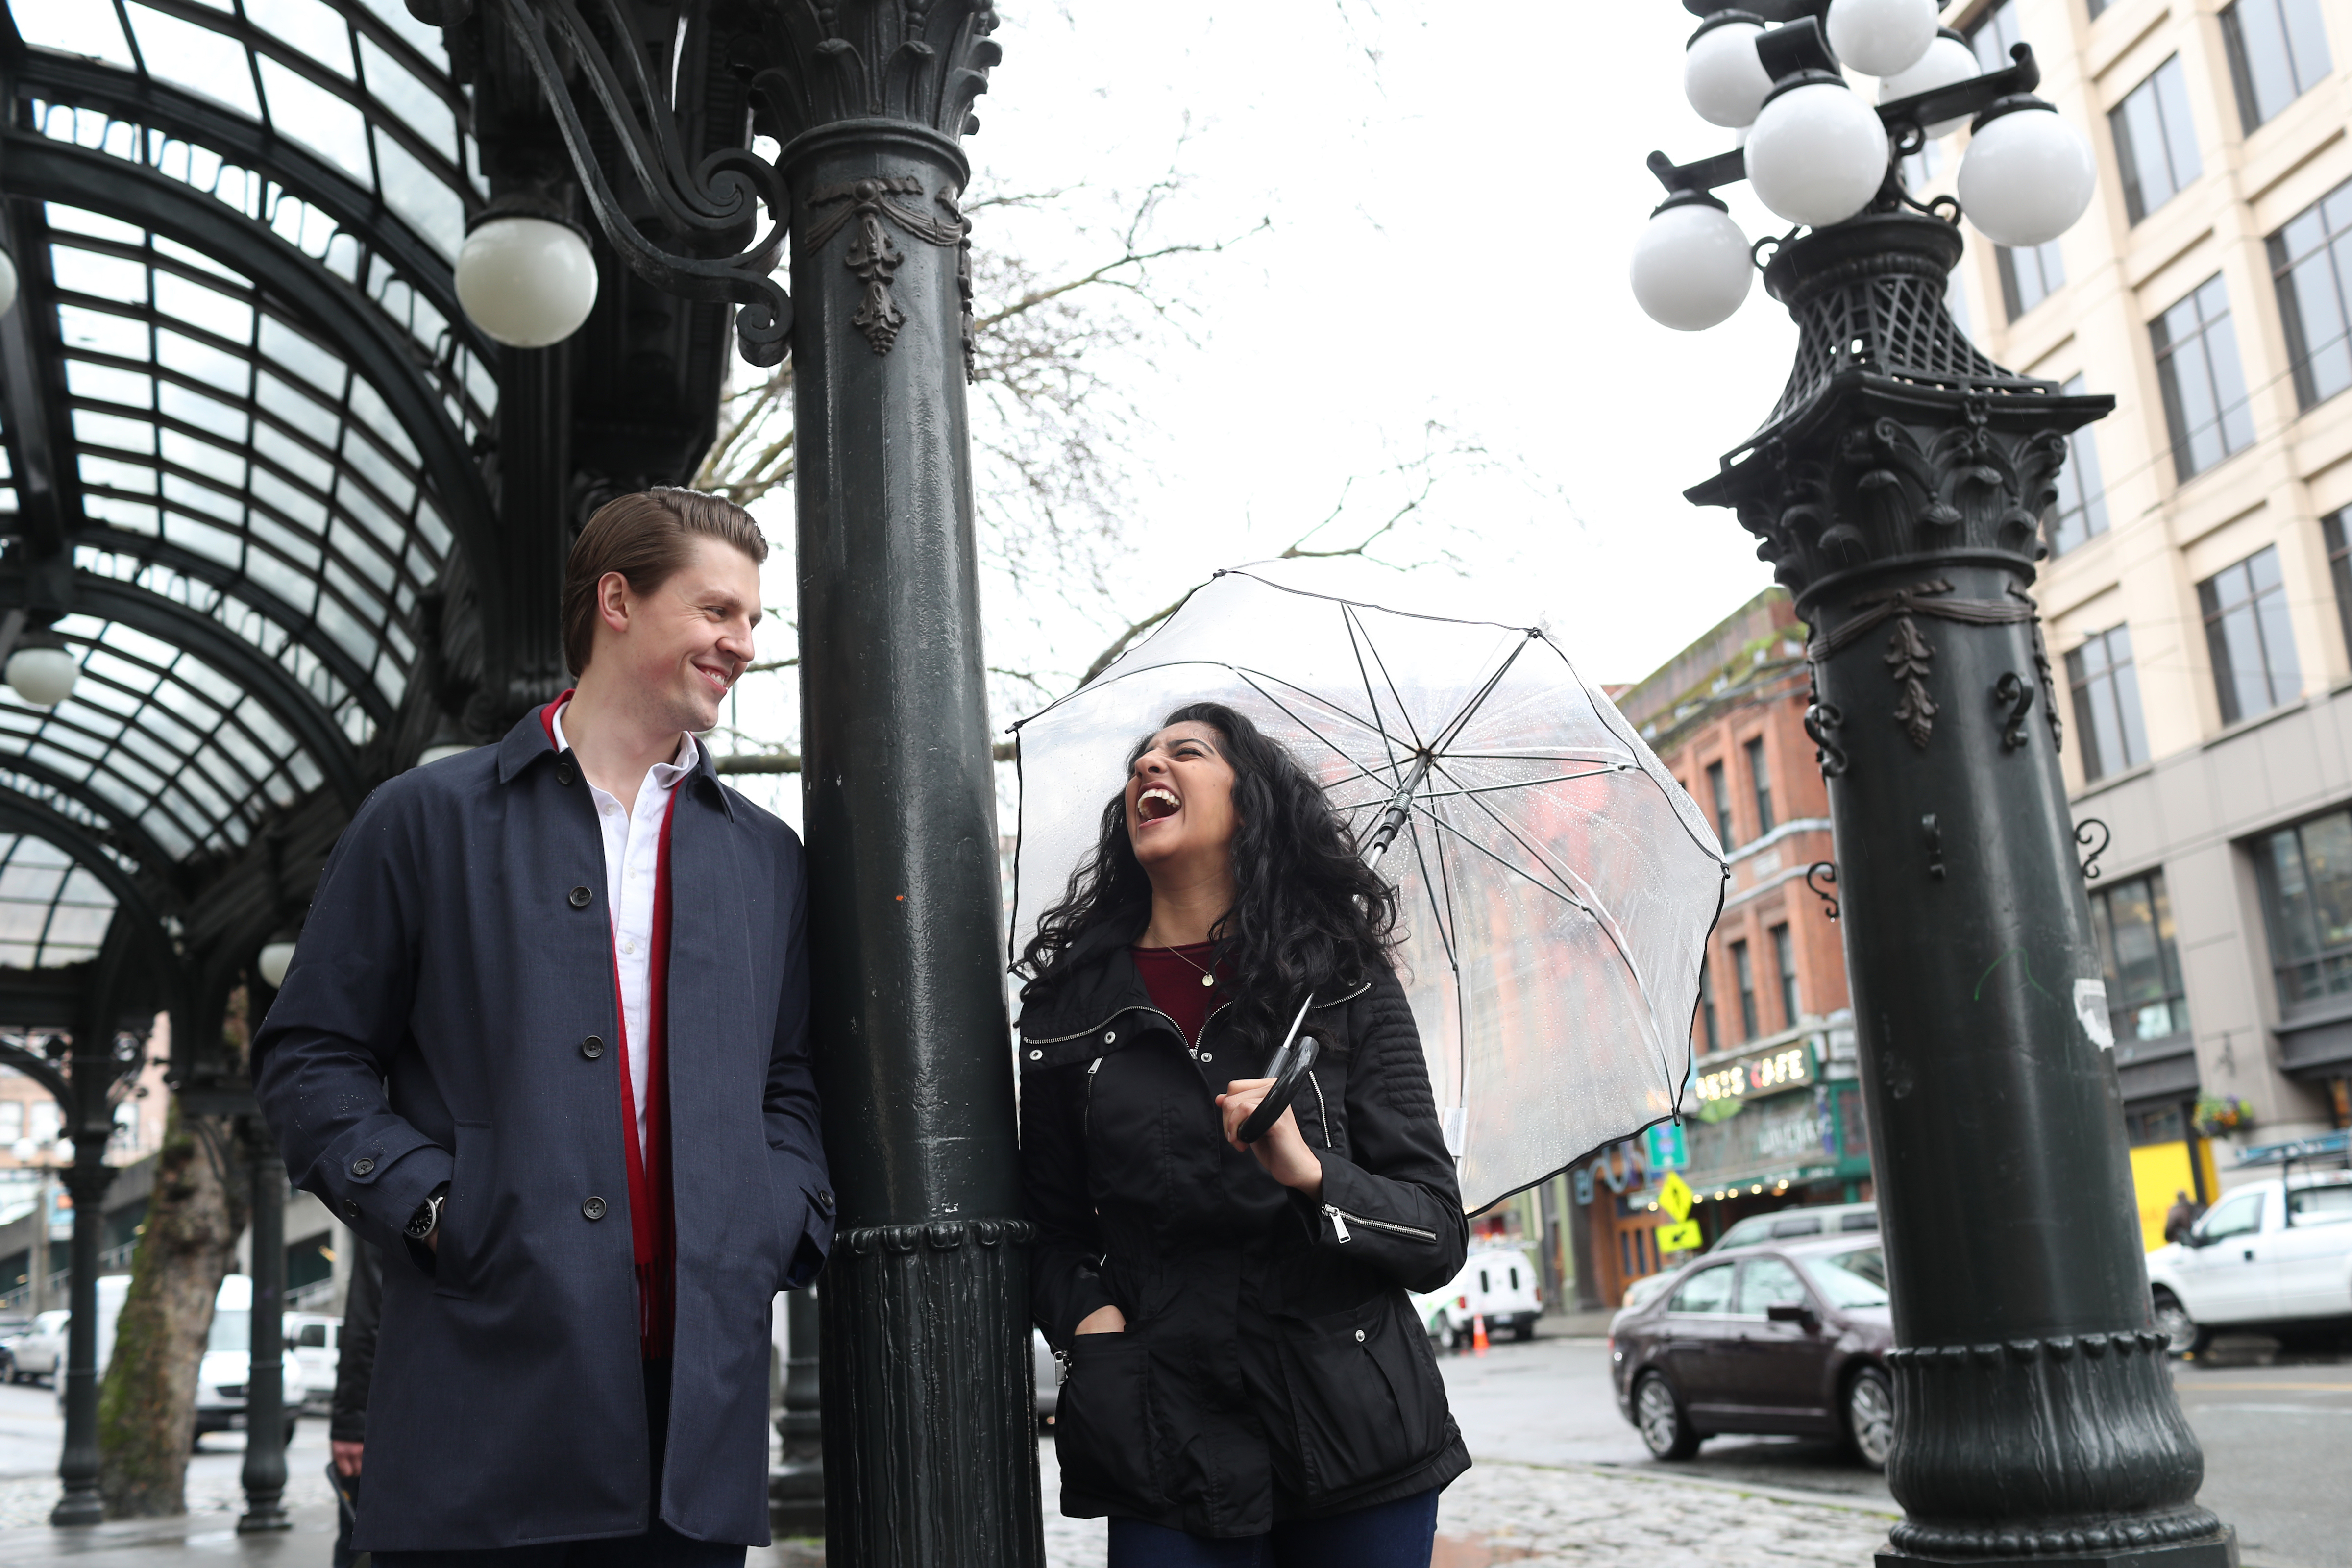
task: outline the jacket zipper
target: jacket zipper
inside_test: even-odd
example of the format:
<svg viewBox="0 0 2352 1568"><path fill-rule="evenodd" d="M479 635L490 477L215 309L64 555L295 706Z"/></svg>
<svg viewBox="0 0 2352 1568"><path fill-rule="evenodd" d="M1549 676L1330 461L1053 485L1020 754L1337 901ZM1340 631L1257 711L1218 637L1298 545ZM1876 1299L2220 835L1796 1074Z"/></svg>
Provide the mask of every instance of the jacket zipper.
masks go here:
<svg viewBox="0 0 2352 1568"><path fill-rule="evenodd" d="M1097 1057L1090 1063L1087 1069L1085 1100L1082 1115L1082 1137L1090 1136L1091 1104L1093 1096L1096 1076L1105 1058Z"/></svg>
<svg viewBox="0 0 2352 1568"><path fill-rule="evenodd" d="M1374 1218L1349 1214L1329 1204L1322 1206L1322 1213L1332 1220L1337 1240L1343 1244L1350 1240L1349 1222L1379 1231L1432 1243L1437 1240L1436 1232Z"/></svg>

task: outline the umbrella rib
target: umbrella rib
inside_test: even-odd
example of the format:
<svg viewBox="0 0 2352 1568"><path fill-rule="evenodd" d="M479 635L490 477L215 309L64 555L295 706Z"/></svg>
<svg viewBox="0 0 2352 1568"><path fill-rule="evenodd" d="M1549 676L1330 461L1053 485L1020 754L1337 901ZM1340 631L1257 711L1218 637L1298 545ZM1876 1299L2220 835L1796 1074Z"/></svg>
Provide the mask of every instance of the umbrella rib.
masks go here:
<svg viewBox="0 0 2352 1568"><path fill-rule="evenodd" d="M1530 874L1464 833L1462 829L1443 820L1423 807L1423 811L1433 823L1475 850L1491 859L1507 872L1576 908L1584 909L1590 913L1589 908L1570 891Z"/></svg>
<svg viewBox="0 0 2352 1568"><path fill-rule="evenodd" d="M1585 910L1605 934L1633 978L1636 994L1648 1002L1649 989L1638 966L1634 963L1618 931L1614 919L1606 913L1596 901L1579 889L1570 900ZM1565 882L1580 881L1568 867L1550 864L1551 858L1532 845L1482 800L1473 797L1470 802L1533 858ZM1670 1084L1674 1079L1663 1036L1654 1029L1653 1035L1663 1072ZM1645 1012L1654 1014L1654 1008L1645 1008Z"/></svg>
<svg viewBox="0 0 2352 1568"><path fill-rule="evenodd" d="M1369 639L1353 611L1353 606L1342 604L1342 621L1348 629L1351 651L1365 689L1369 706L1375 718L1374 731L1381 737L1393 784L1402 774L1392 739L1382 723L1377 722L1379 712L1379 700L1364 661L1365 646ZM1410 727L1410 719L1400 712L1400 716Z"/></svg>
<svg viewBox="0 0 2352 1568"><path fill-rule="evenodd" d="M1233 673L1294 722L1343 760L1360 768L1361 764L1334 741L1303 719L1260 682L1260 673L1231 666L1224 666ZM1278 682L1293 690L1303 690L1289 682ZM1275 681L1279 678L1267 676L1265 680ZM1341 709L1342 715L1352 719L1353 715L1345 715Z"/></svg>
<svg viewBox="0 0 2352 1568"><path fill-rule="evenodd" d="M1453 798L1461 796L1529 788L1554 783L1570 782L1588 777L1603 776L1623 770L1611 767L1573 773L1483 786L1467 787L1448 791L1421 791L1417 793L1422 799Z"/></svg>
<svg viewBox="0 0 2352 1568"><path fill-rule="evenodd" d="M1432 747L1433 752L1442 752L1447 742L1459 732L1500 684L1533 638L1523 638L1466 703L1456 716L1444 729Z"/></svg>
<svg viewBox="0 0 2352 1568"><path fill-rule="evenodd" d="M1397 689L1376 646L1372 645L1367 633L1363 643L1380 671L1381 679L1395 704L1400 719L1406 728L1417 752L1425 749L1422 742L1418 729L1413 722L1408 708ZM1347 613L1352 617L1355 609L1351 604Z"/></svg>
<svg viewBox="0 0 2352 1568"><path fill-rule="evenodd" d="M1467 1066L1470 1048L1470 1033L1465 987L1462 981L1458 952L1459 918L1454 910L1450 869L1443 839L1434 846L1449 923L1454 928L1457 950L1449 956L1455 980L1454 990L1458 1047L1456 1053L1456 1093L1454 1104L1463 1110L1465 1124L1467 1113ZM1464 1141L1466 1148L1466 1124Z"/></svg>
<svg viewBox="0 0 2352 1568"><path fill-rule="evenodd" d="M1466 1105L1466 1064L1468 1050L1466 1018L1461 1011L1461 971L1454 922L1450 884L1444 877L1445 865L1442 851L1438 855L1439 876L1433 879L1419 833L1413 833L1415 857L1420 865L1424 894L1429 898L1450 973L1454 975L1456 1014L1456 1105ZM1441 901L1437 889L1444 887L1445 897ZM1407 817L1408 829L1412 826L1411 816Z"/></svg>

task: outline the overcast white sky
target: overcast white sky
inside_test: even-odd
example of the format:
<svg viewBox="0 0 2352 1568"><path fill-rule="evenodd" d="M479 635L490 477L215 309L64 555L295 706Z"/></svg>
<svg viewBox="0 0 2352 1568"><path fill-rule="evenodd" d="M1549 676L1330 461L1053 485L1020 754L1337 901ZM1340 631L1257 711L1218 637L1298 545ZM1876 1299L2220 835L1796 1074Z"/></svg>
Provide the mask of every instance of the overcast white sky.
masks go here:
<svg viewBox="0 0 2352 1568"><path fill-rule="evenodd" d="M1381 510L1381 471L1423 451L1429 420L1507 461L1483 472L1460 464L1430 500L1430 523L1395 543L1400 558L1454 549L1462 563L1397 574L1332 570L1333 584L1399 606L1548 624L1587 677L1609 682L1643 676L1771 580L1731 514L1682 500L1768 413L1789 368L1795 329L1759 287L1733 321L1704 335L1669 332L1639 313L1625 279L1630 247L1661 193L1642 161L1656 146L1683 163L1731 145L1687 108L1680 89L1680 55L1694 19L1668 0L1623 6L1500 0L1475 6L1414 0L1255 0L1220 6L1139 5L1117 0L1004 0L999 66L966 151L1002 188L1085 187L1076 210L1109 214L1178 158L1187 183L1159 220L1161 239L1211 239L1271 225L1231 251L1162 273L1200 310L1187 335L1166 334L1132 371L1131 395L1146 419L1129 495L1132 546L1114 603L1035 626L992 605L991 663L1076 669L1126 621L1166 603L1215 569L1275 552L1329 510L1353 475L1362 518ZM1012 243L1050 272L1061 243L1074 263L1098 254L1048 223L983 214L975 244ZM1778 227L1742 189L1725 193L1751 237ZM766 702L746 702L746 729L790 722ZM778 539L790 539L788 495L761 508ZM776 573L772 603L789 604L789 568Z"/></svg>

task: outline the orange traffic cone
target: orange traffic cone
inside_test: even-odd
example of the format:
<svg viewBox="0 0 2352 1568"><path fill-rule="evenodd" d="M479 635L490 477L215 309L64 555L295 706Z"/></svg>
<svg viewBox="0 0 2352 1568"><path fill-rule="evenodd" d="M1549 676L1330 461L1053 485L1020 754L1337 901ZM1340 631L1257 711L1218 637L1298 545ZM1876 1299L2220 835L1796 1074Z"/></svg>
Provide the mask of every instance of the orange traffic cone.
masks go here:
<svg viewBox="0 0 2352 1568"><path fill-rule="evenodd" d="M1489 1339L1483 1314L1474 1316L1472 1343L1475 1355L1485 1356L1489 1351Z"/></svg>

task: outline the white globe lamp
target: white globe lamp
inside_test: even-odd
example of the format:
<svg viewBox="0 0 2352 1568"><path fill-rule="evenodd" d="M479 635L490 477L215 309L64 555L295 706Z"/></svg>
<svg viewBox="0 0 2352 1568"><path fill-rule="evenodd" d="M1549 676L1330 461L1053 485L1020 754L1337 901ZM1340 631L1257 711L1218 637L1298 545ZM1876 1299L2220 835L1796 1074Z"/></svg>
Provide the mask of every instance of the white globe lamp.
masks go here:
<svg viewBox="0 0 2352 1568"><path fill-rule="evenodd" d="M257 966L260 978L274 990L281 987L296 953L296 944L291 942L273 942L263 946L258 953Z"/></svg>
<svg viewBox="0 0 2352 1568"><path fill-rule="evenodd" d="M1633 291L1644 312L1662 325L1681 331L1702 331L1721 323L1736 311L1748 293L1754 271L1749 242L1723 206L1706 197L1686 195L1671 200L1654 214L1634 247L1630 270Z"/></svg>
<svg viewBox="0 0 2352 1568"><path fill-rule="evenodd" d="M5 668L5 681L27 704L41 707L54 707L70 695L78 677L79 665L70 651L61 647L31 646L19 647L8 657Z"/></svg>
<svg viewBox="0 0 2352 1568"><path fill-rule="evenodd" d="M1763 29L1760 18L1742 12L1718 12L1694 34L1686 47L1684 76L1685 94L1694 110L1709 123L1731 130L1753 122L1773 84L1757 55L1756 43Z"/></svg>
<svg viewBox="0 0 2352 1568"><path fill-rule="evenodd" d="M548 347L572 336L586 320L597 298L598 279L593 254L585 239L569 226L535 216L508 215L485 219L467 235L457 263L455 281L457 297L467 316L491 338L508 346L530 349Z"/></svg>
<svg viewBox="0 0 2352 1568"><path fill-rule="evenodd" d="M1845 220L1865 208L1884 183L1890 150L1885 129L1871 107L1838 79L1821 73L1776 89L1759 114L1745 147L1746 167L1757 195L1769 210L1788 221L1819 227Z"/></svg>
<svg viewBox="0 0 2352 1568"><path fill-rule="evenodd" d="M1824 30L1831 47L1843 62L1863 74L1882 79L1910 69L1930 47L1938 32L1937 0L1832 0Z"/></svg>
<svg viewBox="0 0 2352 1568"><path fill-rule="evenodd" d="M1961 207L1975 227L1995 243L2012 247L2032 247L2059 237L2086 211L2095 185L2095 164L2086 139L2045 102L2032 99L1999 102L1977 119L1956 183Z"/></svg>
<svg viewBox="0 0 2352 1568"><path fill-rule="evenodd" d="M1920 59L1906 70L1881 79L1877 102L1884 104L1968 80L1980 74L1979 63L1972 50L1958 35L1946 30L1934 40ZM1967 122L1969 117L1964 114L1923 126L1924 133L1932 140L1952 133Z"/></svg>

